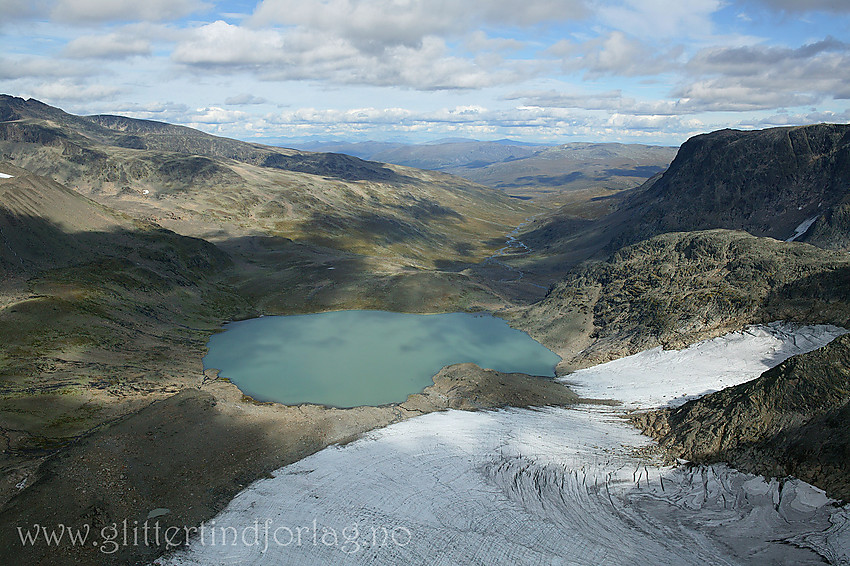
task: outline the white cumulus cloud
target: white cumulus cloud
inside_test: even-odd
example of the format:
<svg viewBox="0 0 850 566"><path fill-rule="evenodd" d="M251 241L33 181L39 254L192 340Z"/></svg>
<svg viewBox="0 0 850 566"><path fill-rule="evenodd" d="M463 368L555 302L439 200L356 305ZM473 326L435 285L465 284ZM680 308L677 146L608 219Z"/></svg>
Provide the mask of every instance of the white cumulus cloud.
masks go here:
<svg viewBox="0 0 850 566"><path fill-rule="evenodd" d="M151 54L151 45L148 40L140 38L128 38L123 34L113 33L103 35L83 36L74 39L66 45L64 53L67 57L76 58L91 58L120 59L134 56L147 55Z"/></svg>

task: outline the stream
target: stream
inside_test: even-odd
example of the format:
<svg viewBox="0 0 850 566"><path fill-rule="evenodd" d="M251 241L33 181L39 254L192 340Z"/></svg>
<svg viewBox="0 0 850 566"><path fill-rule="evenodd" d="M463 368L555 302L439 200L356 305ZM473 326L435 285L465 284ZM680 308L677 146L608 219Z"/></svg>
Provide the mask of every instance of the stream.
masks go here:
<svg viewBox="0 0 850 566"><path fill-rule="evenodd" d="M510 232L506 236L507 239L505 245L483 261L482 265L497 265L507 270L516 275L516 279L510 279L504 278L497 280L501 283L514 282L520 281L524 277L525 273L520 269L501 261L500 258L510 255L526 255L533 250L518 238L520 231L541 214L538 214L527 218ZM548 287L529 282L527 283L530 285L541 289L548 290Z"/></svg>

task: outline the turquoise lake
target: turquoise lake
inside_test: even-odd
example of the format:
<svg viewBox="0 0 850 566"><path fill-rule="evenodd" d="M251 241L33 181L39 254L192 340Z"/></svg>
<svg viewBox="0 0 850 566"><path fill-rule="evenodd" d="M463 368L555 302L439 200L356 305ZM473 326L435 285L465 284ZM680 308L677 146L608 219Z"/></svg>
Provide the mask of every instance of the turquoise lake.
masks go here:
<svg viewBox="0 0 850 566"><path fill-rule="evenodd" d="M524 333L508 326L506 322L490 315L461 313L422 315L378 311L352 310L305 315L264 317L225 324L225 331L212 336L208 344L209 352L204 358L204 367L219 369L221 377L229 378L246 394L259 401L273 401L285 404L312 403L338 407L349 407L403 402L409 394L420 392L433 383L432 378L445 365L467 362L504 372L521 372L533 375L554 376L554 368L560 358Z"/></svg>

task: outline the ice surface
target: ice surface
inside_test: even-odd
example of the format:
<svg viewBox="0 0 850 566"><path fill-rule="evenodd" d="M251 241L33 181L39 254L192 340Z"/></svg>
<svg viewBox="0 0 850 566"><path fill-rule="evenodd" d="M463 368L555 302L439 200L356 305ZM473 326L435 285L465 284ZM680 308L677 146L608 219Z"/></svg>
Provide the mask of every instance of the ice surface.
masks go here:
<svg viewBox="0 0 850 566"><path fill-rule="evenodd" d="M617 399L630 409L680 405L692 398L757 378L762 373L792 356L819 348L847 331L834 326L822 325L800 327L786 324L773 323L765 326L751 327L745 330L695 344L685 350L664 350L657 348L569 374L562 379L570 384L580 395L590 398Z"/></svg>
<svg viewBox="0 0 850 566"><path fill-rule="evenodd" d="M693 564L798 564L847 563L850 550L850 511L836 507L821 491L798 480L777 481L737 472L722 465L669 468L650 455L655 444L624 421L622 408L584 406L577 408L516 409L476 413L453 411L430 414L380 429L345 447L330 447L244 489L190 545L156 562L165 565L252 564L576 564ZM797 348L814 347L836 331L811 326L794 332L777 325L750 330L683 351L674 365L659 351L633 357L609 381L619 393L645 406L650 402L618 379L632 383L637 372L675 372L694 366L726 367L738 354L754 365L774 363ZM232 528L225 545L221 539L222 529Z"/></svg>

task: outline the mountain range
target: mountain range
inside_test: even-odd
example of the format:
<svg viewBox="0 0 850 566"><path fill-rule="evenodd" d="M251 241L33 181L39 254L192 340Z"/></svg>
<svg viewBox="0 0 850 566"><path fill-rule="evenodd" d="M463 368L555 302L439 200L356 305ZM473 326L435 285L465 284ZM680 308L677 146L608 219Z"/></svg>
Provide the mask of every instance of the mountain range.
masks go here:
<svg viewBox="0 0 850 566"><path fill-rule="evenodd" d="M445 139L425 144L408 144L380 142L340 143L314 143L301 146L305 149L338 152L376 161L445 172L488 186L499 189L518 198L561 202L564 193L593 190L599 195L632 187L666 169L676 153L677 148L636 144L576 142L551 146L526 144L510 140L486 141L463 139Z"/></svg>

